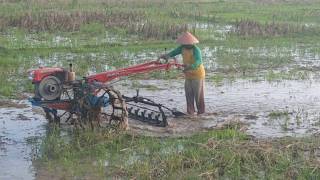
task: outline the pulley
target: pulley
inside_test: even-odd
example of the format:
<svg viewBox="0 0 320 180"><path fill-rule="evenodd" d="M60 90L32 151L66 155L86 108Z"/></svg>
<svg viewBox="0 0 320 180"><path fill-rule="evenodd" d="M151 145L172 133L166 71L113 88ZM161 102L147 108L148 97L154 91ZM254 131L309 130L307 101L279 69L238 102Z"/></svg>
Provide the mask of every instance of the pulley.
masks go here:
<svg viewBox="0 0 320 180"><path fill-rule="evenodd" d="M62 89L61 82L57 77L53 76L47 76L41 81L38 88L38 92L43 99L46 100L54 100L59 98L62 92Z"/></svg>

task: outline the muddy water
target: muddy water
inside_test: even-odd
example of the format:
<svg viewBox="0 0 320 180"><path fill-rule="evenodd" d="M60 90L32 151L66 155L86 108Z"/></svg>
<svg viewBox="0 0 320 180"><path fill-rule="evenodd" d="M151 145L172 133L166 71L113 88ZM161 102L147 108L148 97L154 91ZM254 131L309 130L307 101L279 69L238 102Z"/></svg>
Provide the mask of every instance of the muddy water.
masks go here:
<svg viewBox="0 0 320 180"><path fill-rule="evenodd" d="M245 125L241 128L251 135L262 138L290 136L301 136L314 134L320 132L320 81L284 81L271 83L267 82L241 81L230 82L225 82L220 86L216 86L211 82L206 82L206 98L207 114L201 116L185 117L176 119L172 118L169 119L169 127L163 128L150 126L130 119L130 132L153 136L182 136L189 135L195 132L218 128L227 123L240 122ZM0 179L34 179L35 175L32 165L32 158L35 153L35 146L29 143L32 141L36 141L45 134L45 127L46 121L41 114L30 107L27 101L17 102L19 105L15 106L12 102L8 108L4 103L0 104ZM184 80L145 80L138 82L148 88L140 88L140 95L153 99L170 107L185 111ZM131 95L135 95L135 91L130 86L130 82L119 83L115 86L124 94ZM120 85L125 83L129 84L125 86Z"/></svg>
<svg viewBox="0 0 320 180"><path fill-rule="evenodd" d="M182 135L202 129L208 129L217 127L228 121L239 121L247 124L247 132L252 135L263 138L270 137L295 136L301 136L308 135L319 132L320 128L320 81L313 81L285 81L269 83L269 82L238 81L231 83L224 82L224 85L216 87L212 82L206 82L206 91L205 100L208 114L201 117L190 117L171 121L171 127L162 129L137 125L132 125L133 130L137 129L143 131L147 130L159 135L164 133L176 135ZM172 107L185 111L185 101L183 85L183 80L179 81L158 81L147 80L139 83L162 88L156 91L145 89L140 89L140 94ZM130 93L127 88L121 88L124 93Z"/></svg>
<svg viewBox="0 0 320 180"><path fill-rule="evenodd" d="M26 100L21 102L16 102L18 106L7 107L1 106L0 111L0 180L23 179L34 179L34 170L32 166L32 158L35 151L34 147L29 143L36 140L44 134L45 130L44 125L46 122L42 115L40 115L35 112L33 112L31 107L27 105L28 103ZM23 105L26 104L27 106Z"/></svg>

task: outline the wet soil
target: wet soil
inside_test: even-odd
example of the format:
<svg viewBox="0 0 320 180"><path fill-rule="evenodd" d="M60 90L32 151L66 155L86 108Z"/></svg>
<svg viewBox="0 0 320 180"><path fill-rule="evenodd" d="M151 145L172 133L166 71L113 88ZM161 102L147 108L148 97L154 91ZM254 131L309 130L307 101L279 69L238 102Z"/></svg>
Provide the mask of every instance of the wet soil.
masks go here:
<svg viewBox="0 0 320 180"><path fill-rule="evenodd" d="M143 125L132 121L130 125L132 131L137 131L149 135L184 135L201 130L211 129L229 121L239 121L248 124L247 133L256 137L262 138L292 136L303 136L318 133L320 129L320 100L320 81L309 80L307 81L289 81L269 82L263 81L259 82L242 80L230 83L226 82L221 86L216 86L211 82L206 82L205 94L206 108L207 114L201 116L173 119L169 122L170 126L166 128L156 128ZM184 85L182 80L166 81L149 80L138 82L141 84L162 87L156 91L146 89L140 89L140 95L144 96L166 105L185 111ZM135 92L126 87L117 87L125 94L135 95Z"/></svg>
<svg viewBox="0 0 320 180"><path fill-rule="evenodd" d="M1 100L0 98L0 108L18 108L18 109L22 108L26 108L29 107L25 104L18 101L12 100L3 99Z"/></svg>
<svg viewBox="0 0 320 180"><path fill-rule="evenodd" d="M46 121L43 116L37 113L38 112L33 112L31 107L26 100L22 101L2 101L0 109L0 179L34 179L34 170L32 166L32 159L35 154L36 148L29 143L36 141L42 137L45 132L45 127Z"/></svg>
<svg viewBox="0 0 320 180"><path fill-rule="evenodd" d="M130 129L128 131L131 133L150 136L189 136L196 132L219 128L231 123L237 123L242 131L246 132L250 135L260 138L271 138L289 136L304 136L320 133L320 114L318 110L320 109L320 81L311 80L307 81L285 81L268 83L264 81L259 82L242 80L230 83L226 81L221 86L217 86L212 82L207 81L205 88L206 114L199 116L186 116L178 118L169 118L169 127L156 127L134 120L129 120ZM38 142L45 135L47 122L39 108L32 108L27 100L19 101L11 101L7 100L0 103L0 179L34 179L35 175L31 160L37 151L31 142ZM174 108L185 112L184 79L179 80L143 80L138 83L143 85L140 91L140 95L152 99L169 107ZM131 86L131 81L116 84L115 88L120 90L122 94L134 96L136 92ZM128 84L123 87L122 84Z"/></svg>

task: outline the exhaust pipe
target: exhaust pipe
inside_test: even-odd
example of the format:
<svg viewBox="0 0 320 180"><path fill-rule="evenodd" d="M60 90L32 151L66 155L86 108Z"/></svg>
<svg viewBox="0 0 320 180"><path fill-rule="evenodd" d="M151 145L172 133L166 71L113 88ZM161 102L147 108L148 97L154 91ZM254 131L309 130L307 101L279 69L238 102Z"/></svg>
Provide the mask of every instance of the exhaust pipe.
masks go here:
<svg viewBox="0 0 320 180"><path fill-rule="evenodd" d="M69 65L68 80L69 81L74 81L75 79L75 72L73 70L73 66L71 62Z"/></svg>

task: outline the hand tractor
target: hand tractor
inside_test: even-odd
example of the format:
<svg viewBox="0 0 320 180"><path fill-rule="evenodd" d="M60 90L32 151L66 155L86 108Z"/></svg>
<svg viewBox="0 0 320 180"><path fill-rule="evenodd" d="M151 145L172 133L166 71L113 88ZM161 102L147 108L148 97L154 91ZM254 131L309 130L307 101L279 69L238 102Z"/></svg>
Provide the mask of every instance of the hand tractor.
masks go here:
<svg viewBox="0 0 320 180"><path fill-rule="evenodd" d="M150 99L140 96L138 89L136 96L132 97L124 96L112 86L113 80L121 77L150 72L157 70L168 70L174 67L179 68L184 67L174 59L163 61L157 60L121 69L103 72L78 79L75 78L75 74L71 63L68 70L64 68L54 67L41 67L37 69L29 71L32 82L35 88L34 95L30 100L33 105L42 107L49 122L50 123L67 123L82 128L89 127L94 128L95 126L102 127L113 127L119 129L126 129L128 126L128 118L139 120L154 125L163 127L168 125L167 118L170 115L174 117L185 115L183 113L167 107Z"/></svg>

